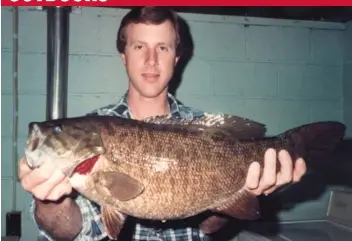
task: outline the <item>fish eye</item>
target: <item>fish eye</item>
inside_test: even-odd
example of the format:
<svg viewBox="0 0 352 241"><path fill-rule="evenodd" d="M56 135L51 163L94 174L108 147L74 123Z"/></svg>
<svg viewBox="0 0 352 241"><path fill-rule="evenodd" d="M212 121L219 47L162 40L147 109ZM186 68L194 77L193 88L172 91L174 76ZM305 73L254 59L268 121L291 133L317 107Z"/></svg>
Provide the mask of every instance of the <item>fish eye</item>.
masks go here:
<svg viewBox="0 0 352 241"><path fill-rule="evenodd" d="M60 133L62 131L62 127L57 125L58 126L53 126L53 129L55 133Z"/></svg>

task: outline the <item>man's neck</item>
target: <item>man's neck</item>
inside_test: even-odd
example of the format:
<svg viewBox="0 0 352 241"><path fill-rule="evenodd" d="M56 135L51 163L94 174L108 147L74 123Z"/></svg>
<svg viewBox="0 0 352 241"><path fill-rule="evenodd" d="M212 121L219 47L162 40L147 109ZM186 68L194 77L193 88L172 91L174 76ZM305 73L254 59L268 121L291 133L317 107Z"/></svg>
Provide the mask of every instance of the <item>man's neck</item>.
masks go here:
<svg viewBox="0 0 352 241"><path fill-rule="evenodd" d="M133 91L129 91L128 94L127 99L127 103L134 119L140 120L144 119L148 117L160 115L166 115L170 113L170 109L167 96L167 91L166 91L162 93L157 97L153 98L148 98L144 97Z"/></svg>

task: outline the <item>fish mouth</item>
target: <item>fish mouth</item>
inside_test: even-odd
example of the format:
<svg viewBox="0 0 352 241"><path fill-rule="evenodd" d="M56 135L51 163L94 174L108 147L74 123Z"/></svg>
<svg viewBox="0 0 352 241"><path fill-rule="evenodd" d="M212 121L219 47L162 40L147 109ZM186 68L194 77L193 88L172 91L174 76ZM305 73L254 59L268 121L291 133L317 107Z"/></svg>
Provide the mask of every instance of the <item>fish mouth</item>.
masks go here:
<svg viewBox="0 0 352 241"><path fill-rule="evenodd" d="M41 131L38 125L39 124L31 123L30 125L28 138L26 144L25 150L25 154L28 166L32 169L39 167L42 163L42 162L41 158L37 158L41 156L40 149L43 144L45 140L45 137Z"/></svg>
<svg viewBox="0 0 352 241"><path fill-rule="evenodd" d="M37 137L32 137L28 140L27 144L28 142L27 146L27 150L32 152L33 151L34 151L42 145L43 141L42 142L41 138Z"/></svg>

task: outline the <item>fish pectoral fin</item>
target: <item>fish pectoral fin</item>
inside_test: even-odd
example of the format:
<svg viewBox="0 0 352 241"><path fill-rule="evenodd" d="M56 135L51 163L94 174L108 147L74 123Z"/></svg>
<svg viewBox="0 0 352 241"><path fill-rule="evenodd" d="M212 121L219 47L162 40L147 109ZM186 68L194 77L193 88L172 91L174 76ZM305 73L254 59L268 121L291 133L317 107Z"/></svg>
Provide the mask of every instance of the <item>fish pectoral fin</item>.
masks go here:
<svg viewBox="0 0 352 241"><path fill-rule="evenodd" d="M222 205L218 207L213 210L212 211L224 214L232 217L237 219L246 220L254 220L260 218L261 215L260 212L259 202L256 196L249 191L244 189L242 189L236 193L235 197L231 199Z"/></svg>
<svg viewBox="0 0 352 241"><path fill-rule="evenodd" d="M221 229L227 222L229 220L225 217L217 216L218 215L213 215L203 220L199 226L203 233L208 234L214 233Z"/></svg>
<svg viewBox="0 0 352 241"><path fill-rule="evenodd" d="M116 240L120 233L121 229L122 229L126 218L125 215L116 210L115 208L106 206L102 206L101 209L101 216L105 231L110 239Z"/></svg>
<svg viewBox="0 0 352 241"><path fill-rule="evenodd" d="M111 195L121 201L128 201L136 197L141 194L144 190L144 185L137 180L133 178L126 174L120 172L106 171L107 172L103 172L101 176L103 185L107 188Z"/></svg>

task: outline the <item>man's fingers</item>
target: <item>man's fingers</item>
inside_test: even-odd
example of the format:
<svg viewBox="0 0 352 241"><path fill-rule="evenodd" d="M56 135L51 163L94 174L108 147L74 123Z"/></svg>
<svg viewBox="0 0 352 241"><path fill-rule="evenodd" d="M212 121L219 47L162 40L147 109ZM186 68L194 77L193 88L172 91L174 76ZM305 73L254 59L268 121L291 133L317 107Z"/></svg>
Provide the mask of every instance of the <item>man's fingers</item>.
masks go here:
<svg viewBox="0 0 352 241"><path fill-rule="evenodd" d="M259 195L264 194L268 195L274 191L278 188L289 183L294 182L298 182L306 172L306 165L303 159L299 159L295 162L295 166L293 170L293 162L291 157L286 150L281 150L277 157L276 151L270 147L265 153L264 158L264 163L263 174L260 179L260 165L257 163L252 163L248 170L248 174L246 180L246 187L250 189L254 194ZM281 171L277 172L277 158L280 163L280 170Z"/></svg>
<svg viewBox="0 0 352 241"><path fill-rule="evenodd" d="M260 179L260 164L257 162L253 162L249 167L247 174L246 182L245 186L250 189L255 189L258 187Z"/></svg>
<svg viewBox="0 0 352 241"><path fill-rule="evenodd" d="M277 176L277 181L276 185L279 186L281 186L291 182L293 177L293 162L289 154L286 150L281 150L278 155L278 157L280 164L280 171Z"/></svg>
<svg viewBox="0 0 352 241"><path fill-rule="evenodd" d="M299 158L295 163L295 165L293 173L293 182L297 182L300 181L300 180L305 173L306 173L307 169L305 161L301 158Z"/></svg>
<svg viewBox="0 0 352 241"><path fill-rule="evenodd" d="M18 178L21 180L24 175L25 175L31 171L32 171L28 165L27 164L26 159L24 156L23 158L19 160L18 165Z"/></svg>
<svg viewBox="0 0 352 241"><path fill-rule="evenodd" d="M295 165L295 169L293 171L293 161L291 157L287 151L285 150L281 150L279 154L279 159L281 166L280 171L277 176L277 181L275 186L265 191L264 194L267 195L273 192L278 188L287 184L294 182L298 182L304 174L306 171L306 166L304 160L301 158L296 161Z"/></svg>
<svg viewBox="0 0 352 241"><path fill-rule="evenodd" d="M72 187L62 171L57 169L56 167L49 162L45 162L42 166L33 170L27 165L25 158L22 158L19 162L18 176L21 181L21 186L27 191L31 193L37 198L41 200L50 200L54 201L59 199L63 195L71 193Z"/></svg>
<svg viewBox="0 0 352 241"><path fill-rule="evenodd" d="M275 185L270 188L263 191L263 193L264 195L268 195L275 191L275 190L279 187Z"/></svg>
<svg viewBox="0 0 352 241"><path fill-rule="evenodd" d="M259 187L260 191L262 192L272 187L276 182L276 175L277 177L276 170L276 165L277 157L276 152L275 150L270 148L265 152L264 159L264 166L263 175L260 182Z"/></svg>
<svg viewBox="0 0 352 241"><path fill-rule="evenodd" d="M61 183L65 178L65 177L61 171L57 170L50 176L48 180L39 185L34 187L31 191L33 195L42 200L46 199L54 188L55 187Z"/></svg>
<svg viewBox="0 0 352 241"><path fill-rule="evenodd" d="M49 163L45 163L39 168L37 168L22 176L21 181L21 183L24 189L28 191L29 191L35 187L36 186L44 182L49 179L52 175L55 169L55 167Z"/></svg>
<svg viewBox="0 0 352 241"><path fill-rule="evenodd" d="M67 178L63 178L65 179L63 180L52 189L50 193L46 198L48 200L55 201L59 199L64 195L67 195L71 193L72 191L72 187L70 184L68 179Z"/></svg>

